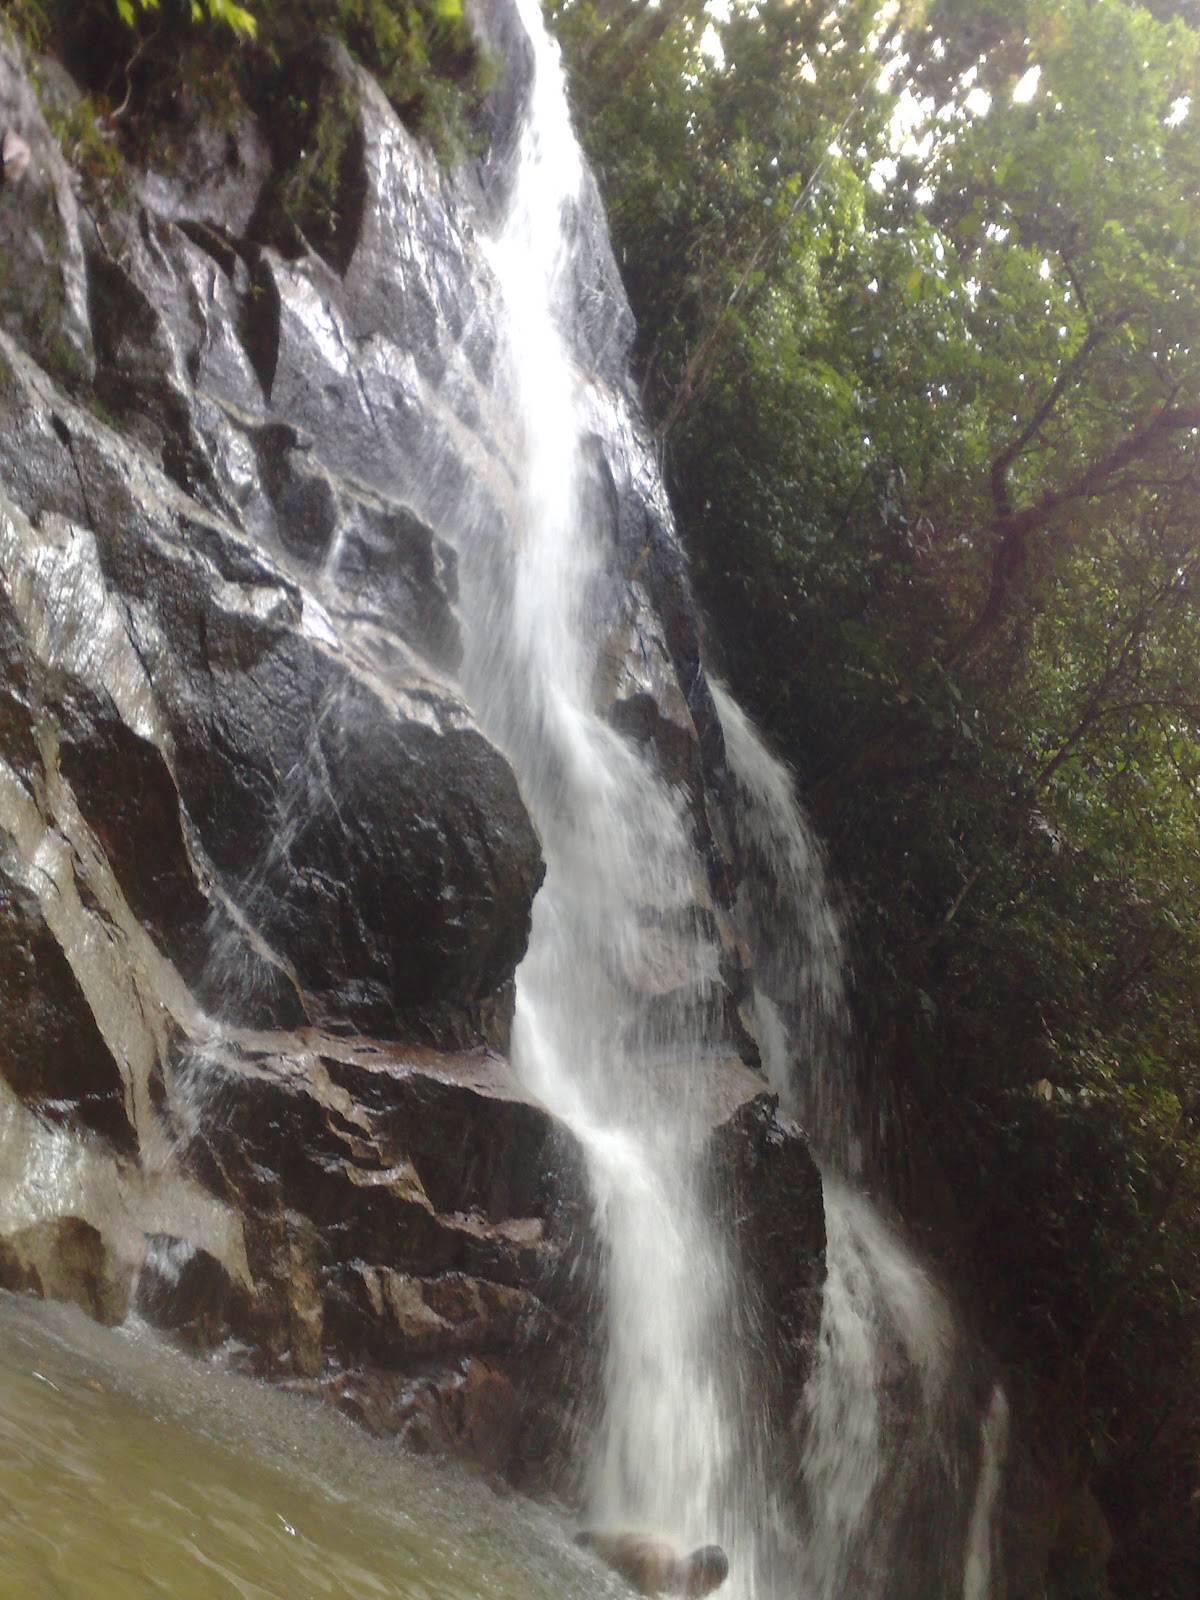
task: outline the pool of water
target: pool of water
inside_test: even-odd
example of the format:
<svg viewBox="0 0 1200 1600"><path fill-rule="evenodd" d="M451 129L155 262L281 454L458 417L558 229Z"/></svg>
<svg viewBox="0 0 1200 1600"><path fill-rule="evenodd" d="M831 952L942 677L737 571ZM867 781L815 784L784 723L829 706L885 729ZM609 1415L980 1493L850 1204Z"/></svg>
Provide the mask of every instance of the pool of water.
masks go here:
<svg viewBox="0 0 1200 1600"><path fill-rule="evenodd" d="M385 1600L609 1600L623 1592L575 1551L564 1521L516 1496L501 1494L461 1470L407 1455L393 1444L369 1438L330 1410L181 1354L145 1328L102 1329L74 1310L0 1293L0 1600L227 1600Z"/></svg>

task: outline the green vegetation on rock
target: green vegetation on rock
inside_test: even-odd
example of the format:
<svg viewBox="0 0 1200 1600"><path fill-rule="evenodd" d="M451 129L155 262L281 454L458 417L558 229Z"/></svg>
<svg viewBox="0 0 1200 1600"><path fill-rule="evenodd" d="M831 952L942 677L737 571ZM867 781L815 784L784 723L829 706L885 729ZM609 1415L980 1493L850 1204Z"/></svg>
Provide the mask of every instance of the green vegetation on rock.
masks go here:
<svg viewBox="0 0 1200 1600"><path fill-rule="evenodd" d="M988 1338L1015 1370L1062 1450L1061 1476L1092 1483L1116 1538L1111 1580L1122 1596L1192 1593L1200 1437L1200 642L1200 46L1194 6L1109 0L735 2L724 21L697 0L559 0L556 11L585 142L598 166L640 332L640 375L723 668L799 774L854 909L861 1045L887 1096L886 1175L903 1209L974 1299Z"/></svg>
<svg viewBox="0 0 1200 1600"><path fill-rule="evenodd" d="M192 20L198 22L206 17L214 22L224 24L236 34L253 37L257 30L257 19L251 12L229 0L194 0L190 0L190 15ZM161 0L113 0L119 17L130 28L135 27L140 14L159 10Z"/></svg>
<svg viewBox="0 0 1200 1600"><path fill-rule="evenodd" d="M65 65L86 95L76 118L85 147L96 147L95 177L109 178L99 147L116 142L137 161L166 165L202 115L232 121L247 105L259 113L270 134L279 120L294 131L303 96L294 86L298 63L310 63L322 40L337 40L376 77L398 113L447 163L456 160L473 142L472 117L488 84L490 66L467 26L460 0L280 0L244 7L232 0L12 0L11 20L33 50L54 56ZM315 158L329 166L322 181L328 192L340 149ZM317 121L317 108L304 106L300 119L310 136ZM326 210L334 205L326 191Z"/></svg>

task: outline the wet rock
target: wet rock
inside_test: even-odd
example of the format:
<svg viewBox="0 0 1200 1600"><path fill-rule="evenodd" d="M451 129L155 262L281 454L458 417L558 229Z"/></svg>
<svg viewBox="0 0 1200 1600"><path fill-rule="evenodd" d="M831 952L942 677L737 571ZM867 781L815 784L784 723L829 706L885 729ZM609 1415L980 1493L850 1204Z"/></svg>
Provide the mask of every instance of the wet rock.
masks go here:
<svg viewBox="0 0 1200 1600"><path fill-rule="evenodd" d="M568 1426L562 1408L545 1396L535 1395L524 1382L490 1360L471 1355L451 1366L403 1380L376 1373L349 1374L322 1386L321 1393L375 1434L397 1437L415 1453L465 1458L528 1493L545 1493L561 1485L561 1467L567 1456Z"/></svg>
<svg viewBox="0 0 1200 1600"><path fill-rule="evenodd" d="M310 1216L343 1261L363 1261L424 1274L439 1270L465 1272L511 1284L553 1281L555 1260L582 1212L582 1160L576 1144L544 1109L517 1088L505 1063L484 1054L450 1056L319 1038L290 1042L284 1037L286 1053L250 1055L215 1045L181 1062L192 1104L219 1107L220 1117L202 1118L187 1159L250 1208L266 1184L278 1206Z"/></svg>
<svg viewBox="0 0 1200 1600"><path fill-rule="evenodd" d="M371 619L406 642L433 666L453 674L462 662L462 643L457 612L457 559L455 551L408 505L351 485L327 472L313 456L312 439L287 424L267 424L254 435L263 490L269 502L267 527L286 551L310 570L319 571L325 582L353 595L353 615Z"/></svg>
<svg viewBox="0 0 1200 1600"><path fill-rule="evenodd" d="M145 1167L113 1147L111 1142L34 1114L17 1099L7 1084L0 1081L0 1167L6 1178L0 1197L0 1240L7 1251L4 1285L100 1308L112 1303L114 1321L124 1315L129 1290L143 1266L152 1240L165 1232L195 1252L220 1261L224 1274L246 1292L252 1290L239 1219L183 1174L162 1164L163 1149L153 1150Z"/></svg>
<svg viewBox="0 0 1200 1600"><path fill-rule="evenodd" d="M673 784L697 796L702 792L702 776L695 725L670 661L661 627L644 597L632 593L624 622L608 636L601 659L601 676L597 697L614 727L647 750L657 769Z"/></svg>
<svg viewBox="0 0 1200 1600"><path fill-rule="evenodd" d="M353 1263L340 1272L327 1304L326 1331L340 1351L391 1367L404 1366L423 1358L519 1348L535 1335L537 1320L548 1315L541 1303L528 1291L459 1273L444 1273L428 1278Z"/></svg>
<svg viewBox="0 0 1200 1600"><path fill-rule="evenodd" d="M46 923L36 897L0 868L0 1006L5 1020L0 1044L0 1073L22 1099L45 1118L96 1130L126 1152L136 1147L136 1135L126 1103L124 1079L60 945Z"/></svg>
<svg viewBox="0 0 1200 1600"><path fill-rule="evenodd" d="M442 1412L450 1432L467 1446L465 1453L486 1466L501 1472L507 1466L525 1426L525 1410L513 1383L503 1372L479 1359L466 1362L460 1383L443 1399Z"/></svg>
<svg viewBox="0 0 1200 1600"><path fill-rule="evenodd" d="M159 1233L148 1239L145 1257L137 1274L133 1302L137 1313L152 1325L174 1332L196 1351L210 1351L222 1343L233 1329L247 1326L249 1319L249 1297L246 1286L231 1275L222 1261L186 1240Z"/></svg>
<svg viewBox="0 0 1200 1600"><path fill-rule="evenodd" d="M188 850L176 787L161 749L129 728L111 703L78 683L54 705L62 723L58 747L59 767L122 886L132 912L171 958L186 981L203 995L211 944L221 925L217 910L201 891Z"/></svg>
<svg viewBox="0 0 1200 1600"><path fill-rule="evenodd" d="M348 1026L386 1036L415 1031L437 1042L467 1036L480 1005L507 981L527 940L529 905L541 873L540 852L509 769L457 708L428 688L390 701L301 634L296 615L264 627L256 616L225 615L200 643L212 675L195 676L174 730L180 790L214 863L247 916L294 971L312 1021Z"/></svg>
<svg viewBox="0 0 1200 1600"><path fill-rule="evenodd" d="M0 22L0 127L3 131L3 181L0 185L0 326L17 334L47 368L73 384L89 378L93 364L92 332L87 308L87 277L79 220L70 170L47 125L23 50Z"/></svg>
<svg viewBox="0 0 1200 1600"><path fill-rule="evenodd" d="M245 236L272 166L272 157L266 136L253 115L228 113L213 118L199 108L182 107L187 125L180 127L168 169L142 173L140 194L147 210L159 218L177 223L232 276L238 240Z"/></svg>
<svg viewBox="0 0 1200 1600"><path fill-rule="evenodd" d="M122 418L128 434L185 490L199 495L214 509L224 509L214 469L195 421L195 412L183 366L184 357L155 302L105 250L96 251L90 263L89 282L97 357L96 394L109 415Z"/></svg>
<svg viewBox="0 0 1200 1600"><path fill-rule="evenodd" d="M122 902L203 999L215 996L214 950L236 944L241 948L245 988L256 993L260 1016L284 1019L298 1015L297 997L262 951L248 948L222 899L214 895L192 847L166 750L169 734L123 616L107 592L92 536L47 515L37 531L0 495L0 635L8 668L5 694L0 699L0 754L24 785L24 802L41 824L64 832L64 816L78 826L81 850L103 852L103 875L115 874L122 887ZM34 870L33 840L13 856L26 874ZM81 884L88 875L77 869L72 876ZM94 900L100 892L99 881L88 890Z"/></svg>
<svg viewBox="0 0 1200 1600"><path fill-rule="evenodd" d="M795 1121L779 1109L777 1097L760 1087L759 1092L743 1100L710 1139L714 1200L738 1239L739 1253L761 1297L769 1328L769 1347L791 1394L797 1395L811 1364L819 1324L825 1260L824 1208L821 1177L803 1133Z"/></svg>
<svg viewBox="0 0 1200 1600"><path fill-rule="evenodd" d="M562 1377L585 1367L590 1337L588 1295L596 1260L580 1150L564 1129L514 1083L504 1062L486 1055L447 1056L306 1035L224 1037L180 1062L175 1083L190 1126L182 1158L197 1178L246 1221L247 1262L254 1293L247 1299L217 1285L222 1314L200 1330L210 1340L219 1324L246 1344L255 1371L310 1383L379 1432L412 1434L426 1448L472 1454L481 1442L463 1375L484 1356L499 1392L511 1397L514 1440L534 1426L565 1438L578 1391ZM164 1319L189 1304L155 1295ZM513 1440L485 1447L490 1462L517 1448ZM540 1457L543 1476L554 1468Z"/></svg>
<svg viewBox="0 0 1200 1600"><path fill-rule="evenodd" d="M76 1216L62 1216L40 1222L0 1238L0 1287L77 1304L99 1322L111 1325L119 1324L128 1312L133 1274L110 1257L100 1230Z"/></svg>
<svg viewBox="0 0 1200 1600"><path fill-rule="evenodd" d="M519 135L521 119L534 72L533 48L516 6L509 0L494 5L485 0L466 0L472 28L503 67L481 109L480 125L485 151L465 176L470 183L470 203L494 218L500 214L508 194L506 169Z"/></svg>
<svg viewBox="0 0 1200 1600"><path fill-rule="evenodd" d="M51 509L95 527L96 587L126 597L126 650L151 666L149 682L186 819L223 892L288 974L309 1019L389 1035L405 1030L438 1042L462 1042L503 1028L504 994L527 937L530 901L541 875L539 847L510 770L451 691L411 671L388 685L356 665L321 610L235 530L151 475L127 445L46 385L15 348L0 349L9 369L0 391L1 473L26 510L44 519ZM233 1014L269 1022L281 1020L256 983L239 993L235 968L213 940L213 953Z"/></svg>

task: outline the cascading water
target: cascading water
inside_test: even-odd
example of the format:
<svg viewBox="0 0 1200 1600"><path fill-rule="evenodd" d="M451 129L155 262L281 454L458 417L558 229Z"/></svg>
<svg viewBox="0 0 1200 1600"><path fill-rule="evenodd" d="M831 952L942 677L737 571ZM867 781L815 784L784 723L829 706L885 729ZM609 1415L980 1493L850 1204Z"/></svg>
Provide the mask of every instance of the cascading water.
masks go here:
<svg viewBox="0 0 1200 1600"><path fill-rule="evenodd" d="M623 417L624 399L583 374L575 356L578 285L573 251L586 176L569 119L561 67L533 0L515 0L532 49L533 74L501 219L484 247L503 305L503 376L491 403L509 475L500 488L467 495L454 516L467 642L463 686L482 727L509 756L542 839L546 871L518 981L512 1055L527 1084L575 1130L585 1150L605 1257L605 1405L584 1466L588 1515L601 1524L651 1528L690 1544L719 1539L731 1553L731 1597L807 1592L820 1600L910 1592L890 1582L896 1562L909 1562L933 1596L962 1586L969 1507L940 1516L933 1558L909 1559L914 1516L939 1495L964 1507L952 1371L953 1325L943 1301L892 1230L857 1189L874 1143L866 1094L850 1075L842 935L825 888L822 861L785 773L726 694L714 687L734 787L743 880L737 915L756 967L755 1022L771 1084L809 1132L826 1176L828 1275L817 1355L799 1421L804 1504L791 1508L767 1472L766 1414L751 1361L755 1311L738 1301L737 1272L704 1201L697 1081L720 964L711 930L694 909L705 899L705 873L692 842L684 804L640 747L616 733L596 707L613 576L585 440L606 407ZM426 507L437 502L436 473L423 487Z"/></svg>
<svg viewBox="0 0 1200 1600"><path fill-rule="evenodd" d="M529 1085L575 1129L588 1154L597 1216L607 1253L605 1406L587 1470L589 1513L602 1523L658 1529L690 1544L720 1538L729 1544L739 1592L755 1592L754 1538L748 1517L733 1527L746 1486L736 1473L735 1375L717 1332L727 1323L730 1273L700 1197L696 1121L687 1086L703 1043L699 1020L717 977L717 952L689 910L703 876L688 837L680 798L666 788L645 756L608 726L593 707L598 647L589 614L605 581L603 554L589 508L582 444L591 398L571 359L564 324L571 286L566 224L580 200L583 170L567 113L561 70L532 0L520 5L534 50L534 76L504 222L487 249L507 314L508 386L499 403L513 417L517 484L509 514L515 540L504 571L466 545L462 599L470 621L464 683L481 722L511 758L543 842L547 877L535 903L529 951L518 975L513 1059Z"/></svg>
<svg viewBox="0 0 1200 1600"><path fill-rule="evenodd" d="M860 1600L899 1594L964 1596L964 1600L989 1600L991 1531L1003 1450L1004 1396L997 1385L983 1429L979 1468L973 1471L973 1395L957 1377L958 1340L949 1305L861 1187L874 1140L869 1100L850 1070L844 955L838 919L829 901L821 855L784 768L770 755L734 701L713 685L737 798L737 826L744 870L741 915L755 955L759 1031L771 1084L806 1128L823 1172L827 1274L817 1355L804 1397L802 1468L807 1516L803 1567L807 1590L821 1600L853 1594ZM973 1507L967 1504L968 1484L978 1481Z"/></svg>
<svg viewBox="0 0 1200 1600"><path fill-rule="evenodd" d="M968 1536L962 1600L990 1600L993 1591L994 1557L994 1528L996 1505L1000 1491L1008 1444L1009 1408L1003 1389L995 1384L987 1411L981 1423L981 1464Z"/></svg>

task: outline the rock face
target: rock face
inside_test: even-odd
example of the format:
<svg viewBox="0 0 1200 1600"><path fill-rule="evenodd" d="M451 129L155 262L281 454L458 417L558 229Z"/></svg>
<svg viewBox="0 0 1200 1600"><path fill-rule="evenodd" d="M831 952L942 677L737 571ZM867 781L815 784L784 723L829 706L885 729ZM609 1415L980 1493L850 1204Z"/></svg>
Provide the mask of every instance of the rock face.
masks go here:
<svg viewBox="0 0 1200 1600"><path fill-rule="evenodd" d="M469 499L475 523L503 525L513 493L502 419L494 415L495 291L475 234L500 202L524 67L511 16L497 0L485 20L510 63L490 110L491 155L451 178L411 139L372 80L332 44L303 68L350 107L338 153L349 199L332 221L307 208L295 167L250 120L218 135L202 126L173 176L133 175L140 198L82 210L19 48L0 37L0 123L23 141L21 179L0 184L0 992L0 1285L74 1300L109 1322L133 1308L204 1349L233 1337L258 1371L312 1387L420 1447L468 1453L519 1482L548 1489L594 1366L589 1330L595 1252L581 1154L571 1134L514 1081L506 1061L515 979L543 869L539 843L508 761L480 731L462 689L456 529ZM685 800L709 879L697 901L727 950L712 1043L753 1063L746 957L729 918L736 886L721 846L721 746L680 553L650 448L623 388L630 324L593 189L577 217L577 356L594 378L593 482L611 526L612 582L597 699L617 728L649 747ZM735 1198L730 1216L776 1315L791 1383L803 1374L823 1251L819 1185L800 1130L780 1119L760 1080L738 1062L712 1096L713 1155ZM775 1282L774 1242L795 1227L804 1241Z"/></svg>

